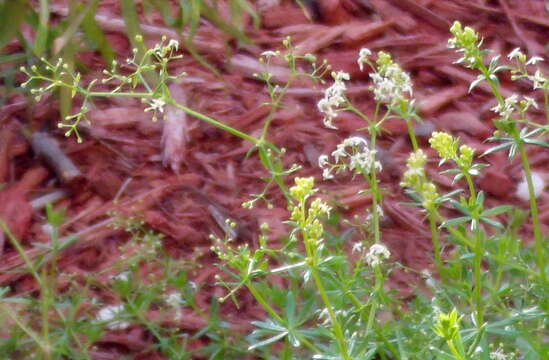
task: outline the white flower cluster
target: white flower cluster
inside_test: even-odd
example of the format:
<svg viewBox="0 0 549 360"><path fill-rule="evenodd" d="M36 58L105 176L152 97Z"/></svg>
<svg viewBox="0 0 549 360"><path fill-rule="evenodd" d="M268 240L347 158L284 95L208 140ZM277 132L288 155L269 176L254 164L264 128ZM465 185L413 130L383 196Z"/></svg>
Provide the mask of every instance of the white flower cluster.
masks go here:
<svg viewBox="0 0 549 360"><path fill-rule="evenodd" d="M519 110L520 112L524 112L528 110L531 106L537 109L538 105L534 99L526 96L522 97L524 99L519 101L518 95L514 94L505 99L504 104L500 104L490 109L499 114L502 118L507 119L512 115L514 111Z"/></svg>
<svg viewBox="0 0 549 360"><path fill-rule="evenodd" d="M173 52L180 50L179 49L179 43L178 41L174 39L170 39L167 45L164 45L165 41L166 41L166 37L163 37L161 42L158 45L157 43L153 49L152 49L155 55L159 58L173 57Z"/></svg>
<svg viewBox="0 0 549 360"><path fill-rule="evenodd" d="M142 98L142 103L146 103L150 106L146 108L145 107L144 112L148 112L152 111L153 113L152 120L153 122L158 120L157 113L163 114L166 103L163 99L157 98Z"/></svg>
<svg viewBox="0 0 549 360"><path fill-rule="evenodd" d="M530 65L534 65L544 60L543 58L538 56L534 56L527 60L527 56L522 52L520 48L515 48L508 54L507 58L510 60L516 60L526 66ZM520 70L523 76L533 82L533 90L547 88L549 85L549 79L543 75L539 69L535 71L534 75L529 75L524 67L524 69Z"/></svg>
<svg viewBox="0 0 549 360"><path fill-rule="evenodd" d="M335 160L335 164L330 164L328 155L323 154L318 158L319 167L323 169L323 175L324 179L331 179L335 176L331 173L335 170L338 173L347 169L358 174L365 172L369 174L372 170L381 171L381 163L375 160L376 151L369 148L368 142L363 137L354 136L346 139L341 143L337 145L336 150L331 153ZM348 163L341 161L349 157Z"/></svg>
<svg viewBox="0 0 549 360"><path fill-rule="evenodd" d="M332 76L334 79L334 84L325 90L324 98L319 101L317 105L319 111L325 115L323 120L325 127L333 129L338 129L333 124L333 119L338 115L338 108L345 104L346 100L344 94L346 90L346 86L344 82L350 80L349 74L341 71L337 72L333 72Z"/></svg>
<svg viewBox="0 0 549 360"><path fill-rule="evenodd" d="M381 51L377 53L377 60L375 66L369 59L372 53L368 48L362 48L359 52L359 56L357 62L361 71L363 71L363 64L367 64L375 70L369 75L374 84L373 88L375 100L382 103L390 105L395 105L405 98L406 93L411 97L413 92L411 78L398 64L394 62L390 54Z"/></svg>
<svg viewBox="0 0 549 360"><path fill-rule="evenodd" d="M370 76L374 83L374 94L375 100L385 104L393 105L396 104L406 97L403 95L407 92L409 96L412 96L412 84L409 75L405 72L402 69L398 64L394 63L386 67L383 72L377 72L370 74Z"/></svg>
<svg viewBox="0 0 549 360"><path fill-rule="evenodd" d="M129 327L131 323L124 321L118 320L125 312L125 308L123 304L117 305L110 305L103 308L99 311L96 317L96 321L107 323L107 328L111 330L123 330Z"/></svg>
<svg viewBox="0 0 549 360"><path fill-rule="evenodd" d="M514 355L512 354L505 354L501 348L499 348L494 351L490 352L489 357L490 355L490 360L509 360L514 359Z"/></svg>
<svg viewBox="0 0 549 360"><path fill-rule="evenodd" d="M536 56L531 57L530 59L526 60L526 55L522 52L520 48L515 48L507 56L509 60L517 59L517 60L525 63L525 65L534 65L541 61L545 61L542 57Z"/></svg>
<svg viewBox="0 0 549 360"><path fill-rule="evenodd" d="M166 304L175 310L174 320L178 321L181 320L182 316L181 305L183 304L183 300L180 293L178 292L173 292L166 295L165 294L165 299Z"/></svg>
<svg viewBox="0 0 549 360"><path fill-rule="evenodd" d="M549 85L549 79L548 79L543 75L539 69L534 73L534 75L529 77L529 78L533 83L533 90L545 88Z"/></svg>
<svg viewBox="0 0 549 360"><path fill-rule="evenodd" d="M357 61L359 67L362 72L363 70L363 64L365 63L369 63L368 57L372 55L371 49L370 51L368 48L362 48L359 52L359 57Z"/></svg>
<svg viewBox="0 0 549 360"><path fill-rule="evenodd" d="M375 267L381 264L384 259L388 259L391 255L390 252L386 246L378 243L371 246L366 256L366 261L369 266Z"/></svg>

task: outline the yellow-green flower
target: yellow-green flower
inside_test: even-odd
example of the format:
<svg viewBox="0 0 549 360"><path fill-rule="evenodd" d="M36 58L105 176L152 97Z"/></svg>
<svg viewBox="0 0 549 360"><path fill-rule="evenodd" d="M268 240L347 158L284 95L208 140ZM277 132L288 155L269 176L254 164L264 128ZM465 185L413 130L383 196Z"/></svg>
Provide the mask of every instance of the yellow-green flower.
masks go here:
<svg viewBox="0 0 549 360"><path fill-rule="evenodd" d="M452 159L456 159L457 157L458 141L451 136L447 133L443 132L434 132L429 140L432 148L436 150L441 158L445 160Z"/></svg>

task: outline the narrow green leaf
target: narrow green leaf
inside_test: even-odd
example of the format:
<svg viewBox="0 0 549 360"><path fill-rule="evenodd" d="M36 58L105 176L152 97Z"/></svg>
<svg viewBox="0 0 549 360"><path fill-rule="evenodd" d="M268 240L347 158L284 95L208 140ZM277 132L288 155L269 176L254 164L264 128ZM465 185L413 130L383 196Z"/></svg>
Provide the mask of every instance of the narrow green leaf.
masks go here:
<svg viewBox="0 0 549 360"><path fill-rule="evenodd" d="M72 3L70 7L69 13L67 19L68 24L62 34L56 39L55 46L53 50L55 55L63 50L66 45L73 39L75 34L79 29L82 22L93 6L93 2L91 2L86 6L83 4Z"/></svg>
<svg viewBox="0 0 549 360"><path fill-rule="evenodd" d="M166 0L149 0L157 11L161 14L166 24L172 27L176 25L176 20L172 13L173 13L170 2Z"/></svg>
<svg viewBox="0 0 549 360"><path fill-rule="evenodd" d="M489 219L490 218L481 217L480 220L486 223L499 229L503 229L504 227L501 223L495 220Z"/></svg>
<svg viewBox="0 0 549 360"><path fill-rule="evenodd" d="M137 41L136 42L136 37L141 35L140 23L137 11L135 5L135 1L131 0L120 0L120 3L123 17L126 27L126 34L132 46L142 53L146 51L143 44Z"/></svg>
<svg viewBox="0 0 549 360"><path fill-rule="evenodd" d="M28 1L22 0L12 1L6 1L0 4L0 52L6 44L14 38L19 30L21 25L25 18L29 9L28 5Z"/></svg>
<svg viewBox="0 0 549 360"><path fill-rule="evenodd" d="M471 220L471 218L467 216L465 217L460 217L448 220L442 223L441 226L446 227L450 227L459 225L467 222Z"/></svg>
<svg viewBox="0 0 549 360"><path fill-rule="evenodd" d="M248 350L251 351L257 348L265 346L276 342L281 339L285 337L288 333L287 331L284 331L272 337L254 344L248 347Z"/></svg>
<svg viewBox="0 0 549 360"><path fill-rule="evenodd" d="M506 142L508 143L503 143L493 147L484 152L480 157L485 156L496 152L508 148L506 147L510 147L512 144L512 142Z"/></svg>
<svg viewBox="0 0 549 360"><path fill-rule="evenodd" d="M102 29L96 21L94 15L98 6L99 0L94 0L91 8L84 18L82 22L82 28L86 36L87 40L91 43L94 48L99 50L104 59L109 66L115 58L115 54L107 38Z"/></svg>
<svg viewBox="0 0 549 360"><path fill-rule="evenodd" d="M487 210L482 213L482 216L493 216L498 215L503 213L508 212L514 209L514 206L508 205L501 205L503 206L498 206Z"/></svg>
<svg viewBox="0 0 549 360"><path fill-rule="evenodd" d="M546 142L541 140L535 139L524 139L523 141L528 144L541 146L544 147L549 147L549 143Z"/></svg>
<svg viewBox="0 0 549 360"><path fill-rule="evenodd" d="M49 20L50 16L49 9L49 0L39 0L39 19L34 46L34 52L36 56L42 56L45 52L47 48L48 39L49 35Z"/></svg>

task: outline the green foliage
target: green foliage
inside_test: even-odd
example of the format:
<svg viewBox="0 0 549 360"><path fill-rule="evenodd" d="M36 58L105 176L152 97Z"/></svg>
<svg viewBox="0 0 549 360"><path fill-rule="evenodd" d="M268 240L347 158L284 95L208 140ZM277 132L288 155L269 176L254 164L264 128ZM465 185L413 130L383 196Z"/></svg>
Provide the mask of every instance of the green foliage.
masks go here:
<svg viewBox="0 0 549 360"><path fill-rule="evenodd" d="M433 133L430 143L442 160L456 167L442 172L454 175L454 183L463 188L443 195L424 169L430 158L419 148L412 126L421 119L415 110L411 78L386 52L378 52L376 62L367 48L360 51L358 65L370 65L376 106L373 114L366 114L345 95L349 73L332 72L333 81L318 104L326 126L336 130L338 113L349 110L364 119L366 135L347 138L329 155L322 155L318 162L327 180L347 171L365 180L361 193L370 195L371 205L368 217L349 222L360 239L352 243L345 234L340 234L333 208L318 196L313 178L296 177L290 187L286 178L300 167L283 168L285 152L267 140L274 113L284 107L284 97L292 81L302 76L322 83L330 68L325 62L317 66L314 55L295 56L290 39L284 40L284 50L264 52L261 60L267 69L257 77L266 83L271 109L260 136L253 137L174 101L167 84L177 78L168 73L167 63L178 56L178 42L165 40L154 48L146 48L136 26L134 5L124 1L126 22L134 25L135 56L127 62L133 69L128 73L120 73L115 62L103 81L112 85L111 92L95 92L65 61L44 61L25 70L34 96L59 88L84 99L84 107L60 125L74 134L94 97L141 97L155 117L164 113L164 106L173 106L251 143L268 173L265 191L243 204L250 209L264 199L269 207L268 188L276 184L287 197L289 234L278 242L269 238L269 226L263 223L257 244L234 244L233 238L211 238L224 273L217 281L228 289L226 295L213 301L209 312L196 306L197 289L188 279L187 272L194 264L177 263L163 253L162 237L135 219L118 222L133 238L122 250L127 256L114 266L118 273L108 285L120 304L96 304L97 316L75 319L88 287L97 283L93 276L78 293L57 294L55 261L63 247L56 239L63 215L48 208L48 218L53 228L48 260L30 261L20 243L2 223L5 233L26 263L21 270L31 274L40 286L40 296L10 297L10 289L1 289L0 316L11 322L9 338L1 343L0 348L15 356L37 352L44 358L89 358L88 349L106 329L114 331L133 326L144 326L155 339L155 349L170 359L190 359L196 355L212 359L239 358L250 355L263 359L480 359L546 359L549 355L546 337L549 307L546 258L548 243L541 229L527 146L546 146L547 126L530 121L527 110L536 102L501 95L497 73L509 70L515 77L532 81L534 90L544 91L545 109L549 109L547 79L539 70L532 74L528 67L536 64L515 50L508 57L519 62L517 67L499 67L497 57L488 60L479 33L456 22L450 45L465 55L460 61L481 73L481 81L488 81L497 100L494 141L504 141L487 153L508 149L520 156L530 197L529 215L508 204L490 208L473 180L486 167L478 162L474 149L447 133ZM413 150L401 184L423 210L430 225L436 274L425 268L421 273L425 281L416 285L414 299L403 300L386 282L395 271L414 271L392 260L380 223L384 192L379 177L383 165L377 159L376 141L386 119L396 116L406 121ZM232 332L219 313L219 305L231 300L239 307L238 295L247 290L264 310L267 318L251 322L255 328L246 338ZM183 306L209 318L207 325L196 334L180 333L144 316L153 308L161 308L177 317ZM280 57L291 70L290 82L280 87L268 70L272 57ZM533 248L523 242L522 228L527 221L531 221L535 240ZM187 346L189 339L205 336L211 341L205 348L191 351ZM149 277L139 270L144 264L162 269L161 275ZM210 9L198 1L185 4L195 14ZM172 22L161 0L152 2ZM297 70L301 67L310 69L306 74ZM41 13L40 21L47 22L47 16Z"/></svg>

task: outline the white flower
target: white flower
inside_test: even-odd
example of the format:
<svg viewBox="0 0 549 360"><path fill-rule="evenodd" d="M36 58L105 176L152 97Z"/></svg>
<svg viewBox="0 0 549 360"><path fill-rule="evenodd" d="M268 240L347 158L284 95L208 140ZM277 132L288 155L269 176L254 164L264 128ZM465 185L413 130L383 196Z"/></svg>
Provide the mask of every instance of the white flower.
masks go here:
<svg viewBox="0 0 549 360"><path fill-rule="evenodd" d="M345 146L351 147L352 146L368 146L368 142L363 138L359 136L353 136L344 140L342 144Z"/></svg>
<svg viewBox="0 0 549 360"><path fill-rule="evenodd" d="M493 111L499 114L502 118L506 118L510 117L515 110L516 106L518 102L518 95L514 94L507 98L506 98L503 105L498 103L498 105L490 109Z"/></svg>
<svg viewBox="0 0 549 360"><path fill-rule="evenodd" d="M323 178L326 179L331 179L334 177L332 173L331 175L332 168L331 164L330 164L328 159L328 155L322 154L324 155L319 156L318 160L318 164L319 166L323 171Z"/></svg>
<svg viewBox="0 0 549 360"><path fill-rule="evenodd" d="M130 326L129 322L117 320L119 318L124 314L125 308L123 304L118 305L110 305L103 308L99 311L95 319L100 322L106 322L108 329L113 330L124 330Z"/></svg>
<svg viewBox="0 0 549 360"><path fill-rule="evenodd" d="M521 102L521 110L524 112L528 110L530 106L532 106L537 109L538 109L538 105L534 98L524 96L522 101Z"/></svg>
<svg viewBox="0 0 549 360"><path fill-rule="evenodd" d="M332 129L337 129L332 122L338 113L338 108L342 106L345 102L344 92L347 90L344 81L350 79L349 74L341 71L332 73L332 77L334 78L334 84L325 90L324 98L319 101L317 105L319 111L325 114L323 121L325 126Z"/></svg>
<svg viewBox="0 0 549 360"><path fill-rule="evenodd" d="M423 269L422 271L421 269L421 274L425 280L425 284L429 287L433 289L437 288L436 287L436 281L433 277L431 273L428 269Z"/></svg>
<svg viewBox="0 0 549 360"><path fill-rule="evenodd" d="M509 60L515 59L516 58L520 60L522 57L523 59L525 55L521 52L521 49L517 47L518 48L513 49L507 56Z"/></svg>
<svg viewBox="0 0 549 360"><path fill-rule="evenodd" d="M490 360L507 360L511 358L503 352L499 347L497 350L490 353Z"/></svg>
<svg viewBox="0 0 549 360"><path fill-rule="evenodd" d="M128 281L130 273L129 271L124 271L112 277L112 280L126 282Z"/></svg>
<svg viewBox="0 0 549 360"><path fill-rule="evenodd" d="M319 111L325 114L323 121L324 125L328 128L333 129L338 129L333 123L333 119L337 116L337 112L335 108L336 108L341 104L333 98L331 99L323 98L318 102L317 106Z"/></svg>
<svg viewBox="0 0 549 360"><path fill-rule="evenodd" d="M279 55L279 52L272 51L268 50L270 51L265 51L261 53L261 56L266 58L275 57Z"/></svg>
<svg viewBox="0 0 549 360"><path fill-rule="evenodd" d="M356 171L364 170L368 173L371 168L372 164L375 164L376 171L381 169L381 164L377 161L375 161L375 150L371 150L365 147L363 151L350 156L350 160L349 167L350 170L358 170Z"/></svg>
<svg viewBox="0 0 549 360"><path fill-rule="evenodd" d="M147 112L150 111L163 113L164 111L164 106L167 104L161 99L153 98L149 103L150 106L143 111Z"/></svg>
<svg viewBox="0 0 549 360"><path fill-rule="evenodd" d="M532 179L534 191L534 197L537 198L540 196L545 187L545 182L543 178L540 174L536 172L532 172ZM516 192L516 196L520 199L527 202L530 198L530 196L527 183L526 178L523 178L517 187Z"/></svg>
<svg viewBox="0 0 549 360"><path fill-rule="evenodd" d="M362 72L363 70L363 64L367 62L368 57L371 56L372 52L367 48L361 48L359 52L359 57L357 61L359 67Z"/></svg>
<svg viewBox="0 0 549 360"><path fill-rule="evenodd" d="M169 48L177 51L179 48L179 42L177 40L173 39L171 39L168 43L167 47Z"/></svg>
<svg viewBox="0 0 549 360"><path fill-rule="evenodd" d="M362 252L363 247L363 243L359 241L360 242L356 242L353 246L352 249L352 253L358 252Z"/></svg>
<svg viewBox="0 0 549 360"><path fill-rule="evenodd" d="M182 301L181 294L177 292L173 292L165 296L165 301L170 307L177 308L182 304Z"/></svg>
<svg viewBox="0 0 549 360"><path fill-rule="evenodd" d="M385 69L383 74L379 73L369 74L374 84L373 88L375 100L379 102L392 105L403 99L405 93L408 93L411 97L413 90L411 80L408 74L402 70L398 64L391 64Z"/></svg>
<svg viewBox="0 0 549 360"><path fill-rule="evenodd" d="M173 292L165 296L165 300L166 304L170 306L171 308L175 309L175 314L174 319L177 321L181 320L182 316L181 305L183 302L182 297L181 299L181 294L177 292Z"/></svg>
<svg viewBox="0 0 549 360"><path fill-rule="evenodd" d="M329 165L328 158L328 156L324 154L323 154L319 156L318 161L319 167L323 168L327 165Z"/></svg>
<svg viewBox="0 0 549 360"><path fill-rule="evenodd" d="M366 256L366 261L370 267L375 267L381 264L383 259L387 259L390 257L390 253L386 246L378 243L371 246Z"/></svg>
<svg viewBox="0 0 549 360"><path fill-rule="evenodd" d="M533 65L541 61L544 61L543 57L535 56L531 58L526 62L526 65Z"/></svg>
<svg viewBox="0 0 549 360"><path fill-rule="evenodd" d="M534 76L530 77L530 79L533 83L533 88L534 90L542 88L544 88L545 84L547 80L540 70L539 69L535 72Z"/></svg>

